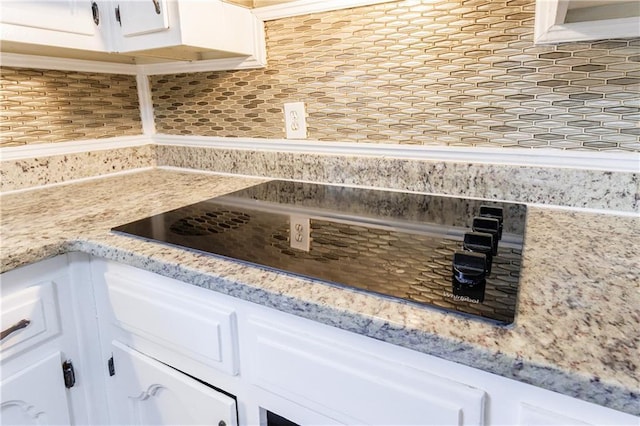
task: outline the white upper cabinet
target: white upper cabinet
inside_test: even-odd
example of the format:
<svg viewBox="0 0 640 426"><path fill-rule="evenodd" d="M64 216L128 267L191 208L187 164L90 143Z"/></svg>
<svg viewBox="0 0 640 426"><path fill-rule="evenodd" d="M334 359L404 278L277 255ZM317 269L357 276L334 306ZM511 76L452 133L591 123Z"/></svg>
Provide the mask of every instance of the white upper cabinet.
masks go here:
<svg viewBox="0 0 640 426"><path fill-rule="evenodd" d="M116 20L120 25L120 35L124 37L131 37L161 31L169 30L169 22L167 10L167 2L163 0L154 0L152 1L140 1L136 2L126 1L117 2L115 12Z"/></svg>
<svg viewBox="0 0 640 426"><path fill-rule="evenodd" d="M43 1L1 0L0 5L0 35L4 45L8 42L38 45L44 45L93 51L106 51L108 47L106 37L101 36L105 25L104 16L107 11L104 3L85 0L47 0Z"/></svg>
<svg viewBox="0 0 640 426"><path fill-rule="evenodd" d="M210 59L255 57L263 63L264 51L264 34L262 21L255 17L250 9L218 0L58 0L37 1L33 0L1 0L0 5L0 48L3 52L31 54L103 61L146 64L157 62Z"/></svg>
<svg viewBox="0 0 640 426"><path fill-rule="evenodd" d="M115 21L113 28L113 51L121 53L135 52L137 56L188 60L212 59L254 55L256 41L262 35L262 23L258 21L249 9L217 0L202 1L194 0L147 0L143 1L122 0L113 2Z"/></svg>
<svg viewBox="0 0 640 426"><path fill-rule="evenodd" d="M636 37L640 37L640 3L636 0L536 0L534 40L536 44L547 44L565 42Z"/></svg>

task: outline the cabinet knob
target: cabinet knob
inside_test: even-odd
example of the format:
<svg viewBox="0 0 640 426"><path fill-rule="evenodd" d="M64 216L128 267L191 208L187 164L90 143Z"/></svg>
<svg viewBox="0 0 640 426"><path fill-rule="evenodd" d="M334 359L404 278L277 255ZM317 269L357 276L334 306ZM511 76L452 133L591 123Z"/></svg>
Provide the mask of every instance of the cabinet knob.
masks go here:
<svg viewBox="0 0 640 426"><path fill-rule="evenodd" d="M156 14L161 14L161 9L160 5L159 0L152 0L152 2L153 2Z"/></svg>
<svg viewBox="0 0 640 426"><path fill-rule="evenodd" d="M91 5L93 20L96 26L99 25L100 20L99 13L99 7L98 5L95 1L91 3Z"/></svg>

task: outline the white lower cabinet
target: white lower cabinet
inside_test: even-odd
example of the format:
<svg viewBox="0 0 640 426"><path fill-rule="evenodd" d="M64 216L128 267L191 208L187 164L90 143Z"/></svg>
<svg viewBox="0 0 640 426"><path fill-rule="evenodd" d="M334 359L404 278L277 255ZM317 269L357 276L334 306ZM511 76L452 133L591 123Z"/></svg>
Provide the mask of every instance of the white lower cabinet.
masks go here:
<svg viewBox="0 0 640 426"><path fill-rule="evenodd" d="M113 368L114 374L108 382L109 401L113 415L111 419L112 424L121 425L224 425L233 426L237 425L236 405L235 399L192 378L166 365L140 353L114 340L112 344Z"/></svg>
<svg viewBox="0 0 640 426"><path fill-rule="evenodd" d="M255 316L249 322L247 331L248 341L248 378L260 387L328 415L346 424L387 425L484 425L485 394L483 390L462 384L409 365L404 365L391 358L386 358L384 348L379 352L369 352L342 340L328 329L323 331L317 330L312 334L304 328L296 327L280 322L274 322L263 316Z"/></svg>
<svg viewBox="0 0 640 426"><path fill-rule="evenodd" d="M81 320L75 308L76 302L72 275L67 256L60 256L37 264L16 269L1 275L1 292L0 305L2 337L0 341L0 425L37 424L42 425L85 424L91 423L88 407L88 402L93 395L89 378L86 374L84 341L77 326ZM67 381L63 372L64 367L67 371ZM95 321L92 328L95 333Z"/></svg>
<svg viewBox="0 0 640 426"><path fill-rule="evenodd" d="M589 423L566 415L565 413L561 413L538 407L532 405L527 403L520 403L520 415L518 424L529 426L555 426L578 425L588 425Z"/></svg>
<svg viewBox="0 0 640 426"><path fill-rule="evenodd" d="M29 266L2 275L2 330L28 316L31 323L3 340L0 353L2 388L1 424L65 424L146 425L203 424L223 426L358 425L571 425L592 424L639 425L639 418L459 364L318 323L121 264L77 254L72 254ZM76 384L66 389L60 364L68 359L74 361ZM273 413L289 421L280 421Z"/></svg>
<svg viewBox="0 0 640 426"><path fill-rule="evenodd" d="M233 309L209 297L211 292L183 283L112 262L95 259L90 262L98 315L102 356L104 360L103 379L107 388L110 424L165 425L209 425L238 426L236 401L233 397L221 391L228 389L228 382L238 373L235 314Z"/></svg>
<svg viewBox="0 0 640 426"><path fill-rule="evenodd" d="M2 425L61 425L70 424L69 404L66 390L60 370L62 362L60 353L56 352L44 357L35 363L25 366L9 377L2 377L1 390L2 395L1 404L0 420Z"/></svg>
<svg viewBox="0 0 640 426"><path fill-rule="evenodd" d="M98 310L104 343L108 345L111 339L117 339L130 346L161 359L193 368L193 375L211 368L233 375L237 374L236 314L231 306L216 302L210 291L173 280L152 275L146 272L113 263L94 262L93 273Z"/></svg>

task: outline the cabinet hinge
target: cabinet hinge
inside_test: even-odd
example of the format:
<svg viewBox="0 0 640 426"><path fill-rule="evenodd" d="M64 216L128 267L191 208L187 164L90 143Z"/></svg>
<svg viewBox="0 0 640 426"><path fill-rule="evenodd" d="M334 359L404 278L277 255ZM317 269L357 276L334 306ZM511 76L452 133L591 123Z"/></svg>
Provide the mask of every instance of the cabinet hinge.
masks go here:
<svg viewBox="0 0 640 426"><path fill-rule="evenodd" d="M115 369L113 355L108 361L108 371L110 376L114 376L115 374Z"/></svg>
<svg viewBox="0 0 640 426"><path fill-rule="evenodd" d="M73 365L71 361L67 360L68 361L63 362L62 367L64 382L66 388L72 388L75 384L76 380L75 377L75 373Z"/></svg>

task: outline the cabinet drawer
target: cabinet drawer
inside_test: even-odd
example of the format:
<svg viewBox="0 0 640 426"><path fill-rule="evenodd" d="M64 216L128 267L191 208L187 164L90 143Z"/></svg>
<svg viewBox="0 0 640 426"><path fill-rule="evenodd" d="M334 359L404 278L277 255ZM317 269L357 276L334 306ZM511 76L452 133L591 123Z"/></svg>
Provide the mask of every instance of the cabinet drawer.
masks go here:
<svg viewBox="0 0 640 426"><path fill-rule="evenodd" d="M61 329L55 291L55 284L50 281L46 281L0 298L1 326L3 333L10 332L0 342L0 359L4 359L21 353L59 334Z"/></svg>
<svg viewBox="0 0 640 426"><path fill-rule="evenodd" d="M249 375L254 384L344 423L352 424L385 425L484 425L485 392L431 373L421 368L416 368L360 350L357 346L316 335L311 336L307 330L286 327L281 324L271 323L262 319L254 318L250 321L251 337L251 359Z"/></svg>
<svg viewBox="0 0 640 426"><path fill-rule="evenodd" d="M148 273L142 273L124 276L121 272L108 271L105 275L111 320L115 326L125 331L119 336L132 346L159 359L167 359L167 362L175 364L173 359L164 358L163 353L168 350L190 359L230 374L237 374L235 334L235 311L207 300L207 291Z"/></svg>

